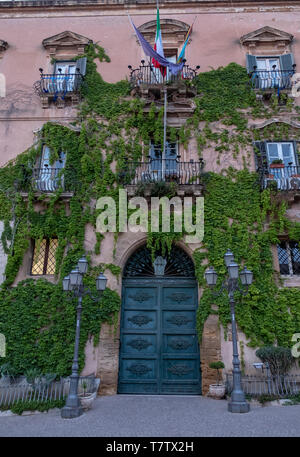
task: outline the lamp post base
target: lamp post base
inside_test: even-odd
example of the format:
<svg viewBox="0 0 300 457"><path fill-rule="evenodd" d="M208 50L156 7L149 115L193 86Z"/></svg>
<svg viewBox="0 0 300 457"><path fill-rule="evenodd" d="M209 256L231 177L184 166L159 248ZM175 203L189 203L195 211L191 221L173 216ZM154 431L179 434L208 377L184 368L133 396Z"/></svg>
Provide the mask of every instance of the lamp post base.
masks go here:
<svg viewBox="0 0 300 457"><path fill-rule="evenodd" d="M61 411L61 417L66 419L70 419L78 417L82 415L83 414L83 410L81 406L73 407L68 406L64 406Z"/></svg>
<svg viewBox="0 0 300 457"><path fill-rule="evenodd" d="M234 413L245 413L249 412L250 408L250 404L247 402L246 401L242 402L238 402L230 401L228 404L228 411Z"/></svg>

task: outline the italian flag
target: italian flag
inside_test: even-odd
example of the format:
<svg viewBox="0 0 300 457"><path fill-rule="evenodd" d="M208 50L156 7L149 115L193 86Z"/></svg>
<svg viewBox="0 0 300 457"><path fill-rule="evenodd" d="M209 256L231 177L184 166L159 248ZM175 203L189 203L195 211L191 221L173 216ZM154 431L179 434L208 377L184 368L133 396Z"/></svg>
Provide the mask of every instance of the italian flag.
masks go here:
<svg viewBox="0 0 300 457"><path fill-rule="evenodd" d="M164 53L163 48L161 30L160 23L159 8L157 3L157 27L155 40L154 49L160 56L164 57ZM165 76L166 72L166 67L161 66L156 59L152 58L152 63L155 68L159 68L163 76Z"/></svg>

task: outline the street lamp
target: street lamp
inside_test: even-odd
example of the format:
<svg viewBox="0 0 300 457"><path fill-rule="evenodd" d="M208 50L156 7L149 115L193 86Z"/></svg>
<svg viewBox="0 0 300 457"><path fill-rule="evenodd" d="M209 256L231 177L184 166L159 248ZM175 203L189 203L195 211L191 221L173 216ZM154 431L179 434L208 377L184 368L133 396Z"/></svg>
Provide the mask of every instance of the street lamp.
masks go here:
<svg viewBox="0 0 300 457"><path fill-rule="evenodd" d="M228 271L228 276L223 283L218 294L222 293L225 288L227 290L229 299L231 312L232 332L233 354L233 389L231 395L231 399L228 405L228 410L233 413L242 413L249 412L250 406L246 401L244 392L243 392L241 384L241 373L237 342L237 332L235 316L235 310L234 291L239 290L244 295L248 292L248 287L252 284L253 274L245 266L239 275L239 265L235 262L233 254L229 249L224 256L224 260ZM213 267L209 267L205 273L205 279L210 287L215 286L217 281L217 274ZM242 289L239 285L239 277L242 285Z"/></svg>
<svg viewBox="0 0 300 457"><path fill-rule="evenodd" d="M66 405L61 409L61 418L74 418L80 416L83 412L78 394L79 373L78 372L79 367L78 364L78 357L80 333L80 329L82 305L82 300L83 296L88 295L95 301L99 299L92 296L90 292L83 284L83 276L87 273L88 263L84 255L78 262L77 266L70 273L70 274L63 279L63 290L73 292L73 296L78 298L76 328L75 341L74 354L72 368L72 373L70 377L70 387L69 394L66 401ZM107 279L102 272L96 279L96 288L101 293L105 290L107 281Z"/></svg>

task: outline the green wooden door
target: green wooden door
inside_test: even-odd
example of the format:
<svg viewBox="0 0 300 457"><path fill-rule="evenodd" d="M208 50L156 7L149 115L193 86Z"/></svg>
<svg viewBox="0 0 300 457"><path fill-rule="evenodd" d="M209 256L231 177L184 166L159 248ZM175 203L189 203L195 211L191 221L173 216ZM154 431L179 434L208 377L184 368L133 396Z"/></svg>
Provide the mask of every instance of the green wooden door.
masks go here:
<svg viewBox="0 0 300 457"><path fill-rule="evenodd" d="M174 279L166 278L137 278L139 279L124 279L120 345L119 393L142 394L201 394L200 361L198 340L196 330L197 286L194 280L178 278Z"/></svg>

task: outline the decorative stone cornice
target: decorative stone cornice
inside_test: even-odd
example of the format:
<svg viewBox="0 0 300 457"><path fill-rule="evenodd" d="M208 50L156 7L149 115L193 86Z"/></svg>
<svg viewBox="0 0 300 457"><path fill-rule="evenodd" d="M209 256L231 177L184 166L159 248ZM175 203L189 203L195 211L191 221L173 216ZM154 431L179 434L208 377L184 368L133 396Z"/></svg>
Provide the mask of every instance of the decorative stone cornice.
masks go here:
<svg viewBox="0 0 300 457"><path fill-rule="evenodd" d="M0 39L0 58L1 58L4 52L8 47L8 43L5 41Z"/></svg>
<svg viewBox="0 0 300 457"><path fill-rule="evenodd" d="M287 45L291 43L294 37L290 34L286 32L267 26L261 28L242 36L240 39L241 44L247 46L251 46L259 44L273 43L277 43L279 42L284 44L282 45Z"/></svg>
<svg viewBox="0 0 300 457"><path fill-rule="evenodd" d="M42 43L45 49L49 52L50 56L55 56L57 51L74 49L74 54L79 55L84 54L85 48L88 44L92 43L92 40L88 38L73 32L69 31L65 31L53 36L48 38L44 39Z"/></svg>
<svg viewBox="0 0 300 457"><path fill-rule="evenodd" d="M296 128L300 128L300 123L292 119L286 119L278 117L274 117L272 118L267 120L259 124L251 124L250 127L252 129L261 129L266 127L272 124L281 123L283 123L290 126L291 127Z"/></svg>

